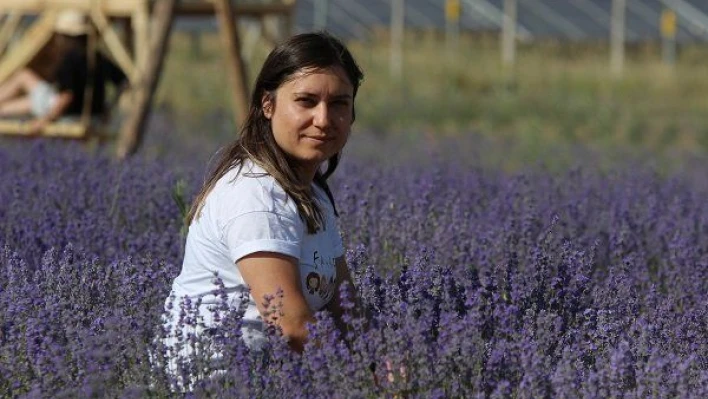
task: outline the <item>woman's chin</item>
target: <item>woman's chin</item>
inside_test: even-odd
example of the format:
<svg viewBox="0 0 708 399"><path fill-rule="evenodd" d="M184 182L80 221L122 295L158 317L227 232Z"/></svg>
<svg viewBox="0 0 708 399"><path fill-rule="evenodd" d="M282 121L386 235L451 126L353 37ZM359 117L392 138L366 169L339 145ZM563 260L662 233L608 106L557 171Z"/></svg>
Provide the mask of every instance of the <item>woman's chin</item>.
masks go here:
<svg viewBox="0 0 708 399"><path fill-rule="evenodd" d="M298 154L297 160L301 162L309 164L318 164L323 162L329 159L334 154L329 151L312 150Z"/></svg>

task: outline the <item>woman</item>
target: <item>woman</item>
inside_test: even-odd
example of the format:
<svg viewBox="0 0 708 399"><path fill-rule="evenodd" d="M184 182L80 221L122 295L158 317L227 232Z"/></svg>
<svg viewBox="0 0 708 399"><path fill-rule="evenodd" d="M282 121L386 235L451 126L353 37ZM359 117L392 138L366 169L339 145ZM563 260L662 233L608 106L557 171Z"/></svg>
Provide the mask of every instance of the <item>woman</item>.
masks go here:
<svg viewBox="0 0 708 399"><path fill-rule="evenodd" d="M350 274L345 263L343 245L335 223L336 207L326 179L335 171L355 117L354 100L363 75L351 54L341 42L326 33L309 33L295 36L273 50L267 58L256 81L247 118L238 139L224 151L218 164L195 199L188 217L189 228L181 273L174 281L168 304L172 301L172 320L167 322L168 331L177 335L181 324L179 303L200 301L198 314L205 328L219 328L212 315L213 308L221 302L214 285L215 273L223 282L231 304L238 306L240 295L250 288L250 297L243 320L242 336L250 348L257 349L262 344L267 323L278 325L293 350L301 352L308 338L306 324L314 322L313 313L323 309L331 311L337 321L342 312L339 301L339 287L346 281L352 287ZM265 297L277 295L278 318L268 311Z"/></svg>

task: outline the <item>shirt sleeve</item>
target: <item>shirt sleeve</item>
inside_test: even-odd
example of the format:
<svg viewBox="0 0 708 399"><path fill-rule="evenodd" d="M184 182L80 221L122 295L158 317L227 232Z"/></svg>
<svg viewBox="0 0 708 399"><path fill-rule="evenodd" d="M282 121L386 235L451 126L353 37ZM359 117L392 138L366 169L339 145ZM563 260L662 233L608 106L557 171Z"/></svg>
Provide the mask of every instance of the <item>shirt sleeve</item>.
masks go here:
<svg viewBox="0 0 708 399"><path fill-rule="evenodd" d="M245 256L253 253L263 251L279 253L300 259L301 245L304 232L303 223L298 219L268 211L255 211L240 215L226 223L224 227L224 238L232 261L236 262Z"/></svg>

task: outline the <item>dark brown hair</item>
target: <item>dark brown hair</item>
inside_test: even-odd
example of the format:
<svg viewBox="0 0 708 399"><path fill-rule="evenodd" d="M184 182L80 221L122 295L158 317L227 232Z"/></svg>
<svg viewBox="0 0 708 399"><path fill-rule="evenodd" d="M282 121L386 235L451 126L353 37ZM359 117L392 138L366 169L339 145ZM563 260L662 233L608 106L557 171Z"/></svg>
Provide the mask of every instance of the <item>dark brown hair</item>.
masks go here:
<svg viewBox="0 0 708 399"><path fill-rule="evenodd" d="M270 120L265 116L262 105L264 97L274 102L276 90L298 72L303 70L342 67L353 87L353 96L355 97L363 77L363 73L344 44L326 32L317 32L296 35L276 47L269 55L263 65L255 83L250 102L249 111L238 138L223 151L216 166L195 199L185 221L189 224L196 217L206 197L220 178L233 168L241 168L245 160L249 159L261 167L276 180L288 195L295 203L300 216L306 224L309 235L317 232L323 225L322 214L314 198L309 185L299 180L296 173L297 165L283 151L277 144L274 138ZM337 168L340 157L338 152L328 159L326 171L322 172L318 170L313 182L324 190L334 207L334 200L326 181ZM351 115L355 116L354 108Z"/></svg>
<svg viewBox="0 0 708 399"><path fill-rule="evenodd" d="M85 52L88 46L88 35L74 36L70 36L58 33L54 33L47 44L37 54L28 64L28 67L45 80L52 81L56 80L56 75L58 68L66 54L72 51L81 51Z"/></svg>

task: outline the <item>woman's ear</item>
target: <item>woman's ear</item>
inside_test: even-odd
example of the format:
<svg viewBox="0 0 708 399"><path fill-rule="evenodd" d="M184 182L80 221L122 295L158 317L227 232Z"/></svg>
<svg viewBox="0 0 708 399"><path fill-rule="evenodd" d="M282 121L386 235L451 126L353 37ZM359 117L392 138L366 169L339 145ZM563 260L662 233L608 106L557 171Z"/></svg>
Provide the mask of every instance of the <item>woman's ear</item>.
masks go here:
<svg viewBox="0 0 708 399"><path fill-rule="evenodd" d="M273 102L272 95L268 93L265 93L262 98L261 105L264 115L267 119L271 119L272 118L274 105Z"/></svg>

